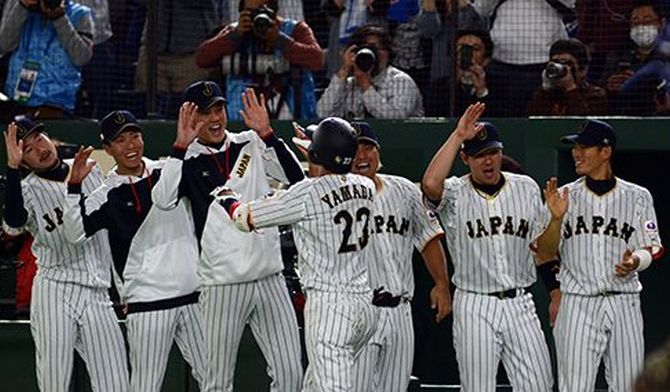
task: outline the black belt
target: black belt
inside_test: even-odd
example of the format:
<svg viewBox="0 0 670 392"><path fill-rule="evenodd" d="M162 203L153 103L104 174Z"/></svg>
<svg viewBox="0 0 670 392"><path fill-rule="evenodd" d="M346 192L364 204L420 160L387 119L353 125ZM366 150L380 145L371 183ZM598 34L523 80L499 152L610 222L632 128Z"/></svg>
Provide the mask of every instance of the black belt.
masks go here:
<svg viewBox="0 0 670 392"><path fill-rule="evenodd" d="M385 307L394 308L400 305L401 302L406 302L409 300L401 296L392 296L391 293L384 291L383 288L378 288L373 291L373 295L372 304L378 307Z"/></svg>
<svg viewBox="0 0 670 392"><path fill-rule="evenodd" d="M523 292L521 295L528 293L530 290L529 286L524 288L520 289L516 288L503 291L489 293L485 294L491 296L498 298L499 299L511 299L517 297L518 294L521 289Z"/></svg>

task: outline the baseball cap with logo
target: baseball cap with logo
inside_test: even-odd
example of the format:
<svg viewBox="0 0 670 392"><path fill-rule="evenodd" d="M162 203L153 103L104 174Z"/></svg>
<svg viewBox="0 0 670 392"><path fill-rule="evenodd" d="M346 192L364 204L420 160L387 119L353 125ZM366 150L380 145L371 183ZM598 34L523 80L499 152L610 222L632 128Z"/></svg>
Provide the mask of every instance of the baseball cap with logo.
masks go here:
<svg viewBox="0 0 670 392"><path fill-rule="evenodd" d="M464 142L461 148L464 153L469 156L474 156L486 150L493 149L503 149L503 144L496 126L489 122L481 122L484 126L473 138Z"/></svg>
<svg viewBox="0 0 670 392"><path fill-rule="evenodd" d="M609 124L603 121L590 119L587 119L583 124L580 132L576 134L567 135L561 138L561 142L568 144L580 144L588 147L597 146L610 146L615 149L616 143L616 135L613 127Z"/></svg>
<svg viewBox="0 0 670 392"><path fill-rule="evenodd" d="M117 110L111 112L101 120L101 132L100 136L102 141L105 143L111 143L122 133L127 130L132 129L141 132L142 130L135 117L132 113L126 110Z"/></svg>
<svg viewBox="0 0 670 392"><path fill-rule="evenodd" d="M183 102L194 102L198 107L198 109L205 111L212 107L216 103L221 102L225 103L227 102L219 85L212 81L198 81L188 86L184 92L183 97Z"/></svg>
<svg viewBox="0 0 670 392"><path fill-rule="evenodd" d="M35 132L44 132L45 130L44 124L40 122L29 116L24 115L14 116L14 122L17 126L17 135L16 133L17 140L25 140L27 136Z"/></svg>
<svg viewBox="0 0 670 392"><path fill-rule="evenodd" d="M380 145L378 139L375 133L367 122L359 121L352 121L351 124L357 132L357 141L361 143L361 141L370 143L380 149Z"/></svg>

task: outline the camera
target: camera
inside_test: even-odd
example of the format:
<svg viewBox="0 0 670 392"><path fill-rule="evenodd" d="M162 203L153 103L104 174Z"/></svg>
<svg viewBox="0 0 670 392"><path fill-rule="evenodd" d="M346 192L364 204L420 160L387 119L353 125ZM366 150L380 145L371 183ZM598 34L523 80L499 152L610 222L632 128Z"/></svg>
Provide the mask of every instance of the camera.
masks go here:
<svg viewBox="0 0 670 392"><path fill-rule="evenodd" d="M356 49L355 54L354 61L356 65L361 71L365 72L369 71L378 65L378 57L376 48L371 46L361 46Z"/></svg>
<svg viewBox="0 0 670 392"><path fill-rule="evenodd" d="M545 74L548 79L553 80L557 80L561 79L567 75L569 71L569 66L565 64L557 63L559 62L550 61L547 65L545 69Z"/></svg>
<svg viewBox="0 0 670 392"><path fill-rule="evenodd" d="M465 44L461 46L460 53L460 57L459 68L462 70L468 70L473 64L473 54L474 46Z"/></svg>
<svg viewBox="0 0 670 392"><path fill-rule="evenodd" d="M253 53L237 52L233 54L222 58L221 69L223 74L253 75L280 74L290 72L290 63L282 56L277 56L273 54L261 54Z"/></svg>
<svg viewBox="0 0 670 392"><path fill-rule="evenodd" d="M264 5L254 10L253 15L252 13L253 27L254 31L259 35L264 36L267 32L273 25L276 18L276 14L275 11L266 5Z"/></svg>
<svg viewBox="0 0 670 392"><path fill-rule="evenodd" d="M63 2L63 0L41 0L44 5L45 8L50 9L55 9L61 6Z"/></svg>

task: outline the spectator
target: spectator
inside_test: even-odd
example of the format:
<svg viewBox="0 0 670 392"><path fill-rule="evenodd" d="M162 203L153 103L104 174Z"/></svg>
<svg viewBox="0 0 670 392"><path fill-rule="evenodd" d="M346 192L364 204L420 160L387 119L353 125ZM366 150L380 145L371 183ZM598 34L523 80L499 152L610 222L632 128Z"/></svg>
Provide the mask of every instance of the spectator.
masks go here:
<svg viewBox="0 0 670 392"><path fill-rule="evenodd" d="M218 26L217 15L217 9L215 0L193 0L189 1L175 0L161 0L157 2L158 25L156 37L157 59L157 88L158 92L170 94L180 94L188 85L197 80L206 79L208 75L207 71L196 66L194 59L194 53L199 43L216 30ZM145 25L135 78L136 89L143 91L147 86L146 74L147 60L146 46L147 25ZM148 0L136 0L146 6Z"/></svg>
<svg viewBox="0 0 670 392"><path fill-rule="evenodd" d="M291 19L298 21L303 21L305 20L302 1L298 0L277 0L278 8L282 10L282 15L284 18ZM219 0L219 6L223 15L223 21L225 25L238 20L241 6L240 6L245 0Z"/></svg>
<svg viewBox="0 0 670 392"><path fill-rule="evenodd" d="M226 94L228 105L229 120L241 120L239 112L242 108L242 93L249 87L254 87L266 97L271 118L287 119L294 118L316 118L316 99L311 71L322 69L324 63L323 52L316 40L311 29L304 21L300 22L277 15L279 11L275 0L244 0L244 9L240 14L239 21L229 24L216 36L203 42L197 49L196 62L199 67L210 67L221 65L226 78ZM271 23L265 28L258 23L259 11L267 16Z"/></svg>
<svg viewBox="0 0 670 392"><path fill-rule="evenodd" d="M668 42L661 39L660 34L665 27L665 21L661 13L661 9L654 0L640 0L635 3L630 18L630 40L625 49L618 53L612 54L608 60L605 73L606 87L610 96L615 98L612 113L618 113L627 103L623 100L637 84L637 79L649 74L655 74L659 77L665 77L670 55L668 51Z"/></svg>
<svg viewBox="0 0 670 392"><path fill-rule="evenodd" d="M493 60L489 67L489 81L493 88L500 93L501 114L505 116L524 116L533 93L541 84L541 73L545 65L549 47L558 40L568 38L561 14L574 8L575 0L509 0L505 1L495 0L478 0L474 3L480 15L489 18L491 27L491 35L494 45Z"/></svg>
<svg viewBox="0 0 670 392"><path fill-rule="evenodd" d="M670 87L667 82L670 78L670 72L666 72L667 79L662 78L657 74L653 72L637 76L634 83L627 84L621 91L619 98L621 103L619 114L631 116L666 116L670 115Z"/></svg>
<svg viewBox="0 0 670 392"><path fill-rule="evenodd" d="M91 59L93 47L93 24L90 8L65 0L55 7L45 0L6 0L0 27L0 53L4 54L12 52L5 90L7 95L17 103L20 112L32 114L39 118L60 118L72 113L75 106L77 92L81 83L80 67L84 65Z"/></svg>
<svg viewBox="0 0 670 392"><path fill-rule="evenodd" d="M432 40L432 57L430 71L431 78L429 90L427 95L431 104L445 108L449 106L444 95L448 88L449 78L452 72L453 58L453 52L452 45L454 29L447 25L445 19L451 11L449 8L451 4L451 0L422 0L421 9L417 18L416 22L423 36ZM458 28L465 31L486 30L486 25L473 6L468 0L458 0ZM439 115L448 115L447 111ZM491 55L489 51L487 58L490 59Z"/></svg>
<svg viewBox="0 0 670 392"><path fill-rule="evenodd" d="M352 34L359 28L367 24L375 24L381 26L385 24L385 16L383 11L374 6L374 0L322 0L321 5L322 9L325 14L330 25L328 44L326 51L326 77L331 78L338 70L341 66L342 53Z"/></svg>
<svg viewBox="0 0 670 392"><path fill-rule="evenodd" d="M550 115L554 116L575 115L602 115L607 114L607 95L605 90L588 82L587 77L590 59L588 48L582 42L575 38L556 41L550 48L550 61L542 74L542 87L536 91L527 111L529 115Z"/></svg>
<svg viewBox="0 0 670 392"><path fill-rule="evenodd" d="M589 80L597 82L601 79L607 57L610 53L616 53L620 51L629 31L629 17L633 4L633 0L586 1L581 0L576 3L576 14L579 27L577 37L590 48L591 59L589 67Z"/></svg>
<svg viewBox="0 0 670 392"><path fill-rule="evenodd" d="M488 33L481 30L464 30L459 32L456 45L457 51L456 61L457 65L456 76L457 85L455 90L456 96L454 104L456 113L463 113L469 105L478 101L486 103L490 115L495 116L498 105L493 103L491 92L488 87L486 70L490 62L493 49L493 44ZM450 78L446 75L434 81L431 89L432 93L427 105L427 116L448 117L450 104Z"/></svg>
<svg viewBox="0 0 670 392"><path fill-rule="evenodd" d="M112 110L111 95L113 87L112 68L116 61L113 54L112 45L109 41L113 34L110 22L110 13L108 0L77 0L77 2L90 8L94 19L93 48L93 54L89 63L82 68L82 90L86 91L90 107L90 111L85 113L88 117L92 116L99 119Z"/></svg>
<svg viewBox="0 0 670 392"><path fill-rule="evenodd" d="M338 116L348 118L362 118L371 117L381 119L388 119L414 117L420 117L424 114L421 94L416 84L408 74L390 65L392 55L390 36L380 26L366 25L355 32L352 36L349 44L342 55L342 65L336 74L332 77L329 85L319 100L317 109L319 117Z"/></svg>

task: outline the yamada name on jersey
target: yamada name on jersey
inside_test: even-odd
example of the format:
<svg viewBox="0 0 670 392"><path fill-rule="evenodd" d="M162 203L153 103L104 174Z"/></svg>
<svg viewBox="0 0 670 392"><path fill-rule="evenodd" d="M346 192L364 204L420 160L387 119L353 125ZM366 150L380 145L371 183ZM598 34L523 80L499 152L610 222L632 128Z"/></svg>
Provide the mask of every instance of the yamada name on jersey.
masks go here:
<svg viewBox="0 0 670 392"><path fill-rule="evenodd" d="M330 192L321 197L321 201L327 204L331 209L334 208L343 202L354 199L364 199L373 200L373 191L367 187L361 184L348 184Z"/></svg>
<svg viewBox="0 0 670 392"><path fill-rule="evenodd" d="M466 221L467 233L470 238L481 238L486 236L499 235L501 234L512 235L526 239L529 232L529 222L524 219L519 219L517 224L515 224L515 219L511 216L507 216L504 218L497 216L489 217L488 222L484 222L480 219L476 219L475 221Z"/></svg>
<svg viewBox="0 0 670 392"><path fill-rule="evenodd" d="M587 224L588 219L581 215L576 217L576 223L566 219L564 223L563 239L570 239L573 235L592 234L600 234L607 235L623 239L627 244L635 230L633 226L626 222L624 222L621 226L616 218L609 218L605 226L606 219L604 217L595 215L591 219Z"/></svg>

